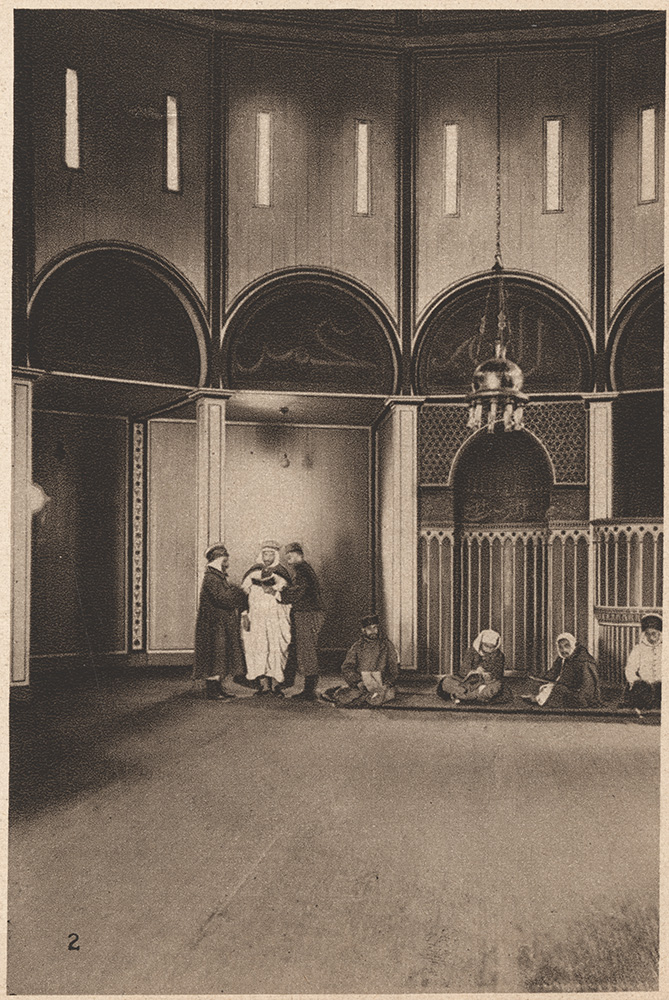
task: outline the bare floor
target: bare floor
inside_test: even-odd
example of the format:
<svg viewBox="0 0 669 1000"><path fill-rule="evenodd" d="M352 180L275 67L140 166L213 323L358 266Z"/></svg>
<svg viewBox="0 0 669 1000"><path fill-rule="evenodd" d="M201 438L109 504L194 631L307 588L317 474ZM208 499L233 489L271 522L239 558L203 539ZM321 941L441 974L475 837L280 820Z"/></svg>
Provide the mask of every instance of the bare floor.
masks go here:
<svg viewBox="0 0 669 1000"><path fill-rule="evenodd" d="M450 992L523 991L536 983L538 942L552 943L558 952L594 922L610 928L618 912L652 913L657 904L659 836L659 727L585 720L346 710L247 697L231 703L209 703L190 698L182 675L121 679L82 691L43 692L15 711L12 747L8 991L16 994ZM625 988L652 988L647 978Z"/></svg>

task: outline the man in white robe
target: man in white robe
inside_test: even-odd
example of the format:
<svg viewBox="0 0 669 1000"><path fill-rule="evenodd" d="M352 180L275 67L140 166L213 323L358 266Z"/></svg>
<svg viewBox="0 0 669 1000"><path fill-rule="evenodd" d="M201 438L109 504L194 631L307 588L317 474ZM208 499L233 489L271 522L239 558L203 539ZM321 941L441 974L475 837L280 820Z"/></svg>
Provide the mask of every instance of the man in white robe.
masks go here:
<svg viewBox="0 0 669 1000"><path fill-rule="evenodd" d="M246 663L246 677L257 684L259 694L280 693L280 686L284 680L284 672L291 636L290 617L291 605L281 603L281 592L290 582L289 572L279 562L279 543L268 540L262 543L259 561L248 570L242 579L241 588L248 596L249 609L242 616L242 634Z"/></svg>

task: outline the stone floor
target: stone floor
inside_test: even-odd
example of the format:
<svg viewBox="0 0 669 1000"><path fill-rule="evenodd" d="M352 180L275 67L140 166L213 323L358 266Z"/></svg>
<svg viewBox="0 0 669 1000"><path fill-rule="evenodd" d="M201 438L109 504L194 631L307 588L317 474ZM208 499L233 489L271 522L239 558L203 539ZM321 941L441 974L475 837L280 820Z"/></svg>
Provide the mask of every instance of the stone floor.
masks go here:
<svg viewBox="0 0 669 1000"><path fill-rule="evenodd" d="M256 698L243 688L237 701L222 703L193 699L186 670L166 669L92 678L35 682L32 693L12 704L8 991L15 994L468 993L522 991L531 979L535 941L549 939L559 951L578 927L622 907L626 913L657 907L659 861L659 728L632 721L610 726L593 719L448 711L340 710L324 703L291 705L290 699ZM633 971L627 989L652 988Z"/></svg>

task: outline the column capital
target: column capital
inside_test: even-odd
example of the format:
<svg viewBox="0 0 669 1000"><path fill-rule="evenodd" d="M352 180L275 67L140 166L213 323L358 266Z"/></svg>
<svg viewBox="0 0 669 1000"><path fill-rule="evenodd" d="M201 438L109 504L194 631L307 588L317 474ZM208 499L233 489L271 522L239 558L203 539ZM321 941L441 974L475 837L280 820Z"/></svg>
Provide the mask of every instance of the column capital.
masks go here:
<svg viewBox="0 0 669 1000"><path fill-rule="evenodd" d="M586 393L582 394L582 398L585 404L589 406L593 404L602 403L610 403L619 397L619 393L610 391L609 392L593 393Z"/></svg>
<svg viewBox="0 0 669 1000"><path fill-rule="evenodd" d="M39 370L30 368L18 367L12 367L12 380L16 382L22 382L27 383L36 381L46 373L42 369Z"/></svg>
<svg viewBox="0 0 669 1000"><path fill-rule="evenodd" d="M233 394L230 390L217 389L213 388L201 388L188 393L186 398L190 401L209 400L213 401L217 400L221 400L225 401L230 399Z"/></svg>
<svg viewBox="0 0 669 1000"><path fill-rule="evenodd" d="M388 396L384 401L384 408L389 409L396 405L420 406L426 401L427 397L425 396Z"/></svg>

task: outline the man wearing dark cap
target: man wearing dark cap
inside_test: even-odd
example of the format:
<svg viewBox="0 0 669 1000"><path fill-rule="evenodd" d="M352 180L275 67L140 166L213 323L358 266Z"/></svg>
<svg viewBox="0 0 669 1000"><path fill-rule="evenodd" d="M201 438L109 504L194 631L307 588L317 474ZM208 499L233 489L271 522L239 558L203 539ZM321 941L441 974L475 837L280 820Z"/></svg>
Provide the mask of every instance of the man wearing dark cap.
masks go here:
<svg viewBox="0 0 669 1000"><path fill-rule="evenodd" d="M339 692L339 698L335 697L335 702L340 700L342 704L355 700L355 691L359 692L359 699L372 706L379 705L391 700L396 696L394 686L399 673L398 658L395 647L389 639L380 635L378 615L369 615L361 618L361 635L349 649L342 664L342 672L348 686L348 693L345 688Z"/></svg>
<svg viewBox="0 0 669 1000"><path fill-rule="evenodd" d="M281 599L283 603L292 605L292 621L297 671L304 676L304 688L302 692L293 696L291 700L317 701L316 688L318 677L317 642L324 620L320 587L315 571L304 559L301 543L295 542L286 546L284 552L284 561L288 568L291 576L291 583L281 591Z"/></svg>
<svg viewBox="0 0 669 1000"><path fill-rule="evenodd" d="M205 556L208 563L201 587L195 634L195 658L192 678L200 687L205 680L206 699L222 701L235 697L222 689L221 678L245 668L240 636L240 610L247 608L247 597L241 588L230 583L227 576L229 554L224 544L218 543L206 549Z"/></svg>
<svg viewBox="0 0 669 1000"><path fill-rule="evenodd" d="M630 652L625 669L625 675L628 687L625 693L625 704L637 709L661 708L662 650L662 618L655 614L648 614L641 618L641 640Z"/></svg>

